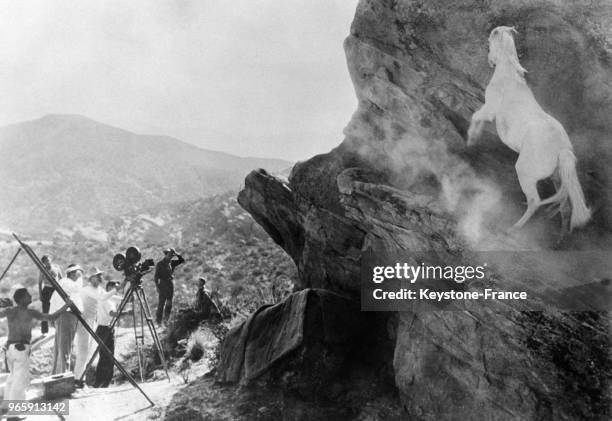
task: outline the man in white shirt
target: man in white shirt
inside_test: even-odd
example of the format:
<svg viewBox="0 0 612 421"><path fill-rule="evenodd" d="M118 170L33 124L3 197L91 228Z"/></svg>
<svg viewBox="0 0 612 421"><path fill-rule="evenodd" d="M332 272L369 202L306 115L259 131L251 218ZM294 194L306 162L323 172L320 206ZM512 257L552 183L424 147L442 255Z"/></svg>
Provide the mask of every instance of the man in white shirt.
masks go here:
<svg viewBox="0 0 612 421"><path fill-rule="evenodd" d="M91 272L88 280L80 291L81 299L83 305L82 316L89 326L93 328L96 322L98 311L98 307L105 301L114 295L115 289L105 292L100 287L102 280L102 275L104 272L94 267ZM78 322L75 338L76 352L76 358L74 372L75 378L80 379L90 356L91 342L91 337L81 322ZM79 381L76 386L84 386Z"/></svg>
<svg viewBox="0 0 612 421"><path fill-rule="evenodd" d="M118 297L112 297L99 303L97 319L98 325L95 333L100 337L111 353L114 353L114 330L110 326L114 317L118 317L117 308L117 303L121 299ZM95 373L94 387L104 388L109 386L113 376L113 371L114 363L112 358L104 353L100 353L98 362ZM117 287L117 282L109 281L106 285L106 292L115 291ZM122 315L132 314L132 311L125 311Z"/></svg>
<svg viewBox="0 0 612 421"><path fill-rule="evenodd" d="M60 314L55 322L56 330L55 337L53 374L63 373L69 370L70 366L70 357L78 320L71 311L67 311ZM82 288L82 275L83 271L80 265L70 264L66 271L66 278L60 279L59 284L65 292L69 295L71 300L80 311L83 309L80 292ZM56 290L51 297L50 304L50 313L54 313L64 305L64 302Z"/></svg>

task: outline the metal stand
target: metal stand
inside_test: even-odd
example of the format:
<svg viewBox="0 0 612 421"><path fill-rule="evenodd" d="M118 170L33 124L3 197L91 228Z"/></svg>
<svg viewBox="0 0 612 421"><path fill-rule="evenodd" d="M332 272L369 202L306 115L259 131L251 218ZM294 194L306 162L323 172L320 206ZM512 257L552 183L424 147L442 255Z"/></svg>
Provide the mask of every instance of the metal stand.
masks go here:
<svg viewBox="0 0 612 421"><path fill-rule="evenodd" d="M132 303L133 315L133 324L138 362L141 382L143 380L143 367L144 357L143 353L144 347L144 326L146 322L155 347L157 351L167 377L170 382L170 379L167 364L159 338L154 323L145 293L140 281L131 282L117 310L117 316L111 321L110 330L112 331L123 313L129 301ZM97 348L87 364L80 380L84 379L86 373L93 362L100 348ZM140 323L137 322L140 317Z"/></svg>
<svg viewBox="0 0 612 421"><path fill-rule="evenodd" d="M2 280L14 262L18 256L22 249L20 247L15 254L11 260L6 268L0 276L0 280Z"/></svg>

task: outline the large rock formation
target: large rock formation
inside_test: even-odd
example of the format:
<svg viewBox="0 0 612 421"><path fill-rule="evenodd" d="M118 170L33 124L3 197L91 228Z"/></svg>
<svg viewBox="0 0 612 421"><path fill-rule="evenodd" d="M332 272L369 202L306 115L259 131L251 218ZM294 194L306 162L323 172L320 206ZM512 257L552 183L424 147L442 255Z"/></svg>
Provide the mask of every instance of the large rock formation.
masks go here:
<svg viewBox="0 0 612 421"><path fill-rule="evenodd" d="M500 142L491 126L480 143L468 149L464 140L472 113L483 103L484 89L492 73L487 63L487 38L491 29L502 24L516 27L519 33L516 41L522 65L529 71L527 81L541 105L567 128L579 158L579 176L594 215L591 225L573 234L558 246L562 250L606 249L610 241L611 203L608 189L612 100L612 74L609 42L612 38L612 5L607 1L563 2L559 0L512 1L448 0L361 0L349 36L345 42L347 61L360 105L345 130L345 140L332 151L295 165L287 184L262 170L250 173L238 200L295 261L300 276L298 288L324 288L356 299L359 295L362 265L367 250L377 256L400 255L409 263L474 262L483 257L483 250L547 250L556 243L559 221L538 214L520 234L512 238L502 234L525 210L514 170L516 155ZM380 322L394 324L386 340L394 346L393 377L404 409L416 419L607 419L611 414L609 320L606 313L525 312L502 304L456 312L402 312ZM499 261L486 281L498 289L533 288L534 283L554 290L592 281L594 277L607 275L599 259L589 255L529 253L510 263ZM550 194L550 185L542 183L542 195Z"/></svg>

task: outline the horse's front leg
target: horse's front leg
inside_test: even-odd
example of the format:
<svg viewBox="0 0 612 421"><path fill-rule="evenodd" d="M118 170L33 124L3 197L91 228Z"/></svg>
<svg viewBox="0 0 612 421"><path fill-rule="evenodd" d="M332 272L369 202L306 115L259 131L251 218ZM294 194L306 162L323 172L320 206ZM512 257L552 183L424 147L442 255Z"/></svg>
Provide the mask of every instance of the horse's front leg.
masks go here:
<svg viewBox="0 0 612 421"><path fill-rule="evenodd" d="M468 131L468 135L467 144L468 146L474 143L477 138L479 138L484 128L485 122L494 120L495 115L491 107L486 103L472 115L471 122Z"/></svg>

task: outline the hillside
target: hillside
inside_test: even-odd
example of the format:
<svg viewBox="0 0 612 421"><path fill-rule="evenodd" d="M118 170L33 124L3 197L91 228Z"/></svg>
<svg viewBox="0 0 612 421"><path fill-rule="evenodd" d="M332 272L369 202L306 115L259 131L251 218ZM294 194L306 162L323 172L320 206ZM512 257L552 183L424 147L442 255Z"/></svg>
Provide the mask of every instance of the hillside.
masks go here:
<svg viewBox="0 0 612 421"><path fill-rule="evenodd" d="M143 258L161 259L163 248L173 247L186 258L186 263L177 269L175 283L176 305L192 302L197 286L197 277L204 276L208 279L207 288L219 292L222 299L240 319L262 304L277 301L292 290L297 274L294 264L284 251L271 240L249 214L240 207L231 192L206 198L173 205L158 206L142 211L79 225L74 230L60 229L47 237L22 236L39 256L50 254L62 269L75 262L88 269L95 265L105 272L104 279L122 279L122 274L112 269L112 257L132 245L141 249ZM22 252L0 284L0 296L8 296L16 284L26 285L36 298L38 273L32 262ZM7 239L0 242L0 266L4 269L17 249L15 242ZM157 297L151 274L143 276L143 283L153 309L156 305ZM4 331L5 321L0 322L0 334Z"/></svg>
<svg viewBox="0 0 612 421"><path fill-rule="evenodd" d="M292 164L281 160L240 157L202 149L170 137L136 134L77 115L49 115L39 119L0 128L0 196L4 205L0 209L0 227L15 230L47 230L51 228L64 227L110 215L114 216L160 204L191 200L240 188L247 173L254 168L263 167L272 172L286 170Z"/></svg>

